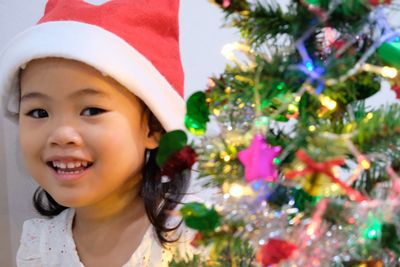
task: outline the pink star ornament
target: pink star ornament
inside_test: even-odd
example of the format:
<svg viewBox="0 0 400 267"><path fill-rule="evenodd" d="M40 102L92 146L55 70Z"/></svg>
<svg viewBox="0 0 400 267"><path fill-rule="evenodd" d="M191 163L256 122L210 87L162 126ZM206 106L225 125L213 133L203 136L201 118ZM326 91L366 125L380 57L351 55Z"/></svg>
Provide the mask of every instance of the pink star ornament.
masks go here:
<svg viewBox="0 0 400 267"><path fill-rule="evenodd" d="M245 178L248 183L259 180L264 180L270 182L275 182L278 176L277 168L274 163L274 159L278 156L282 148L278 146L273 147L266 143L264 138L261 134L257 134L252 141L251 145L247 149L243 150L238 153L238 157L241 162L245 168Z"/></svg>

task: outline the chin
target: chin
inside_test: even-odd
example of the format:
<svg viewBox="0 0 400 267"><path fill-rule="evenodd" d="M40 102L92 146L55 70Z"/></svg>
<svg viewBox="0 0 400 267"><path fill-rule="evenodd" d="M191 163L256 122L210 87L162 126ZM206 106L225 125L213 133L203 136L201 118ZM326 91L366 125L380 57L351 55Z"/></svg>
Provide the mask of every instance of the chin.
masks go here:
<svg viewBox="0 0 400 267"><path fill-rule="evenodd" d="M83 197L79 195L75 194L52 194L53 199L60 205L70 208L77 208L82 207L88 205L89 201L86 197Z"/></svg>

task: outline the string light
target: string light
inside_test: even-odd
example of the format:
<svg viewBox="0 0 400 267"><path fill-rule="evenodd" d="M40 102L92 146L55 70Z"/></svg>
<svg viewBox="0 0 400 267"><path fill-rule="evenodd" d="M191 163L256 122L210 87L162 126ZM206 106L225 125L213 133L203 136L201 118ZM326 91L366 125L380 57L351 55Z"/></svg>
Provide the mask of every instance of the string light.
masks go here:
<svg viewBox="0 0 400 267"><path fill-rule="evenodd" d="M337 102L330 98L330 97L323 95L319 95L318 98L323 106L327 108L329 110L334 110L337 106Z"/></svg>
<svg viewBox="0 0 400 267"><path fill-rule="evenodd" d="M225 162L229 162L231 159L232 158L228 155L226 155L225 157L224 155L224 160Z"/></svg>
<svg viewBox="0 0 400 267"><path fill-rule="evenodd" d="M318 94L319 94L323 91L324 87L324 86L321 82L315 90L315 93Z"/></svg>
<svg viewBox="0 0 400 267"><path fill-rule="evenodd" d="M242 43L236 42L235 43L231 43L224 45L221 51L222 55L229 60L237 64L242 70L246 70L255 68L256 66L255 62L250 61L246 67L246 65L241 63L234 53L235 51L239 51L245 54L251 60L253 51L250 46L247 45Z"/></svg>
<svg viewBox="0 0 400 267"><path fill-rule="evenodd" d="M398 73L397 69L390 67L386 66L382 68L381 76L382 75L384 77L388 78L392 78L392 79L396 77L398 74Z"/></svg>
<svg viewBox="0 0 400 267"><path fill-rule="evenodd" d="M229 43L224 45L221 51L222 55L229 60L234 61L236 60L236 55L235 57L234 52L237 48L238 43Z"/></svg>
<svg viewBox="0 0 400 267"><path fill-rule="evenodd" d="M279 90L283 90L285 87L285 83L281 82L275 87Z"/></svg>
<svg viewBox="0 0 400 267"><path fill-rule="evenodd" d="M235 75L235 79L238 81L247 83L253 86L254 86L254 81L251 79L250 78L239 75Z"/></svg>
<svg viewBox="0 0 400 267"><path fill-rule="evenodd" d="M368 170L371 166L371 165L370 161L365 157L366 156L360 155L357 159L359 163L362 167L364 170Z"/></svg>
<svg viewBox="0 0 400 267"><path fill-rule="evenodd" d="M394 37L398 37L398 33L397 33L393 31L386 33L378 40L376 40L358 61L352 69L351 69L345 74L335 79L327 79L324 83L328 86L332 86L345 81L349 78L356 74L365 67L366 63L365 63L381 44L389 40Z"/></svg>
<svg viewBox="0 0 400 267"><path fill-rule="evenodd" d="M214 88L216 85L215 81L211 78L208 78L208 82L207 80L208 85L210 88Z"/></svg>
<svg viewBox="0 0 400 267"><path fill-rule="evenodd" d="M295 104L291 103L290 105L289 103L288 110L288 111L294 113L299 111L297 106Z"/></svg>
<svg viewBox="0 0 400 267"><path fill-rule="evenodd" d="M269 125L269 121L268 117L264 116L259 116L261 117L256 118L254 123L257 129L258 128L267 127Z"/></svg>
<svg viewBox="0 0 400 267"><path fill-rule="evenodd" d="M367 63L366 63L362 66L362 70L369 72L375 73L380 75L383 77L393 79L397 77L398 73L397 69L392 67L384 66L384 67L372 65Z"/></svg>
<svg viewBox="0 0 400 267"><path fill-rule="evenodd" d="M214 108L213 110L213 114L218 117L220 114L221 113L219 109Z"/></svg>
<svg viewBox="0 0 400 267"><path fill-rule="evenodd" d="M316 230L317 226L314 222L313 224L310 224L306 231L307 235L310 236L314 235L314 234Z"/></svg>
<svg viewBox="0 0 400 267"><path fill-rule="evenodd" d="M314 70L314 66L312 62L311 61L307 61L305 64L306 67L310 72Z"/></svg>
<svg viewBox="0 0 400 267"><path fill-rule="evenodd" d="M234 197L239 198L244 195L244 190L242 186L238 184L232 184L231 188L230 186L229 194Z"/></svg>

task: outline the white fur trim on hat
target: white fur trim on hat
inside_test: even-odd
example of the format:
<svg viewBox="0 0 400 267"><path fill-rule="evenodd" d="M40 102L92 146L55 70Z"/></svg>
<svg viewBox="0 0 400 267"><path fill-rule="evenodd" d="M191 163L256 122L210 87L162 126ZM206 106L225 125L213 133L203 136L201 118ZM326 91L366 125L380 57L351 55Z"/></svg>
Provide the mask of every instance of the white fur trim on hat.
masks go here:
<svg viewBox="0 0 400 267"><path fill-rule="evenodd" d="M80 61L93 67L99 71L112 77L145 102L167 131L184 128L185 102L160 73L147 59L134 48L119 37L107 31L100 27L84 23L72 21L56 21L37 25L30 28L15 37L0 55L0 85L3 96L3 110L6 116L15 120L19 110L19 83L18 79L19 69L35 58L58 57Z"/></svg>

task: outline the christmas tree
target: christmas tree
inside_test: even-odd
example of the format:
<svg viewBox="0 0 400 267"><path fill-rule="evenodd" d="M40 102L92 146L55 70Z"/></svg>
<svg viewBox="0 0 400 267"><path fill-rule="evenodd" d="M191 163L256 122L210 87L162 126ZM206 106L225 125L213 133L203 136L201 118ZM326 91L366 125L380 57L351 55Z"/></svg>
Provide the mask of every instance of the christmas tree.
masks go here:
<svg viewBox="0 0 400 267"><path fill-rule="evenodd" d="M202 254L189 259L175 259L169 266L400 266L400 105L396 102L375 108L365 105L365 99L379 92L384 84L388 84L400 99L400 31L388 22L388 15L400 8L399 4L388 0L294 0L284 6L277 1L214 0L225 14L226 24L240 30L242 42L225 46L223 53L234 63L227 65L224 73L210 78L207 90L194 93L188 100L185 124L192 137L181 131L174 131L165 135L161 141L157 160L167 178L172 181L176 175L194 168L205 187L217 187L219 191L210 204L193 202L183 206L180 211L186 225L198 231L192 245L204 249ZM216 129L215 133L206 132L211 125Z"/></svg>

